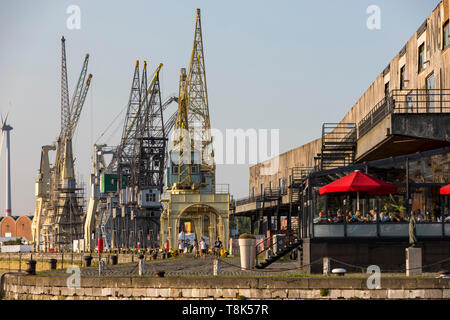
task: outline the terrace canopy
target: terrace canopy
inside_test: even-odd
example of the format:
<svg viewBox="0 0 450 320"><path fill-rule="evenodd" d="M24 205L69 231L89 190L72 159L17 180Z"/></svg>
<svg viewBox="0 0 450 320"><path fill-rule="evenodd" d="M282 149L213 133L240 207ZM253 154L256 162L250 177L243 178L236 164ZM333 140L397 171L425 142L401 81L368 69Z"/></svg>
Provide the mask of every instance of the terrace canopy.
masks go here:
<svg viewBox="0 0 450 320"><path fill-rule="evenodd" d="M440 189L440 194L443 195L450 195L450 184L446 186L445 186Z"/></svg>

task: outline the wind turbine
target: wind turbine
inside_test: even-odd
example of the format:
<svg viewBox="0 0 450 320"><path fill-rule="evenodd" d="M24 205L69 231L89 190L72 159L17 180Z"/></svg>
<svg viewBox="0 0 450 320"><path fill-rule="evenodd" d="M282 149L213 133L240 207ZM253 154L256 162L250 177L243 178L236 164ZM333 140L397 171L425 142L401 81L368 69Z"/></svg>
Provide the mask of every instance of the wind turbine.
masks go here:
<svg viewBox="0 0 450 320"><path fill-rule="evenodd" d="M1 154L4 138L6 132L6 201L5 216L11 216L12 212L11 203L11 186L10 163L10 132L13 128L7 124L8 113L5 119L1 118L1 131L2 131L0 147L0 156Z"/></svg>

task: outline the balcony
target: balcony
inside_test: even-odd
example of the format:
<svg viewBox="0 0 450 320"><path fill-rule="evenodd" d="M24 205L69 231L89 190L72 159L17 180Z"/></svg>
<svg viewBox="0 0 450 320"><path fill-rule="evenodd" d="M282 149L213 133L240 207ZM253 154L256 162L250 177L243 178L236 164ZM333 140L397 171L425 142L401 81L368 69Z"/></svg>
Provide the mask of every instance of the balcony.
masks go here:
<svg viewBox="0 0 450 320"><path fill-rule="evenodd" d="M433 149L449 145L450 141L450 89L413 89L411 90L393 90L388 97L383 98L358 124L358 134L356 162L375 160L389 157Z"/></svg>

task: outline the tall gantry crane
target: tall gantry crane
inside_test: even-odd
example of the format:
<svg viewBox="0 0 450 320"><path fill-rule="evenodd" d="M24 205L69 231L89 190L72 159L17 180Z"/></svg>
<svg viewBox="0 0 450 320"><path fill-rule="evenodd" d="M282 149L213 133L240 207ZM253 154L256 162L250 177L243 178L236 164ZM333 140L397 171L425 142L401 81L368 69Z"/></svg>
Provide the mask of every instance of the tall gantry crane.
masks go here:
<svg viewBox="0 0 450 320"><path fill-rule="evenodd" d="M173 143L173 147L170 153L171 162L168 174L169 179L168 186L174 189L194 189L198 188L214 192L215 184L215 172L214 153L212 144L211 129L206 80L206 74L203 49L203 44L201 26L200 9L197 9L195 31L192 51L188 71L182 68L180 73L178 110L174 128Z"/></svg>
<svg viewBox="0 0 450 320"><path fill-rule="evenodd" d="M189 223L193 230L197 239L204 238L210 242L218 236L223 242L226 249L228 247L229 191L226 187L217 193L216 187L214 154L212 142L211 129L208 99L200 13L200 9L197 8L194 39L188 70L182 68L180 74L178 107L172 140L173 146L169 153L170 157L166 173L167 179L167 194L162 200L164 207L160 220L161 225L160 238L162 242L168 241L171 248L177 248L178 244L180 231L184 230L184 224Z"/></svg>
<svg viewBox="0 0 450 320"><path fill-rule="evenodd" d="M45 251L57 250L62 251L69 251L73 249L73 241L83 239L82 225L84 212L81 193L81 189L77 187L75 176L72 146L72 141L91 82L92 74L87 75L87 71L90 54L86 54L80 75L71 101L68 92L65 40L63 36L61 42L62 51L61 62L61 129L57 140L52 146L43 146L41 153L41 163L37 181L35 194L37 198L35 215L32 226L33 240L37 250L43 247ZM55 163L51 166L49 162L48 152L56 149Z"/></svg>
<svg viewBox="0 0 450 320"><path fill-rule="evenodd" d="M176 112L172 114L164 122L164 112L171 103L179 101L174 95L161 104L161 93L159 77L162 65L158 66L149 84L147 78L147 64L144 62L141 76L137 60L134 70L132 82L122 134L119 146L115 147L109 147L105 145L96 145L94 152L94 173L91 177L92 191L85 223L85 244L86 248L94 249L95 243L94 239L102 237L107 248L128 248L137 247L139 242L142 247L154 246L158 233L160 212L162 207L159 201L159 196L163 188L163 178L167 155L167 137L175 122ZM106 165L103 154L113 154L110 162Z"/></svg>

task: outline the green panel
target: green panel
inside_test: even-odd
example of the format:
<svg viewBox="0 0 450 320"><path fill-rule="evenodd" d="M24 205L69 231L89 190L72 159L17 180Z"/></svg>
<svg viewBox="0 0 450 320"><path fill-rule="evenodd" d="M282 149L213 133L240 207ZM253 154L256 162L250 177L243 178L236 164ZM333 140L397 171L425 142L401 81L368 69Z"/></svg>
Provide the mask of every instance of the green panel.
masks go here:
<svg viewBox="0 0 450 320"><path fill-rule="evenodd" d="M106 174L102 173L100 177L100 192L102 193L113 192L117 191L117 174Z"/></svg>

